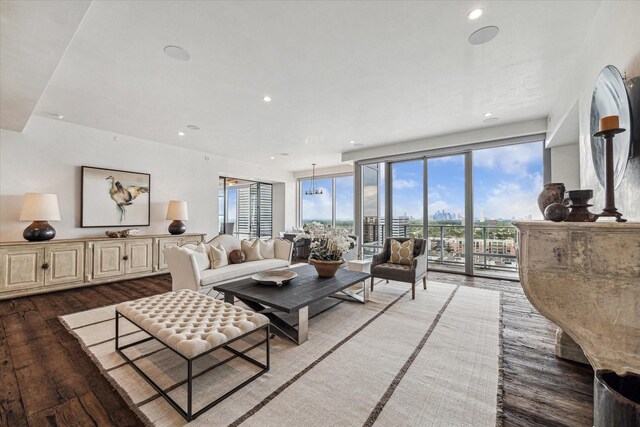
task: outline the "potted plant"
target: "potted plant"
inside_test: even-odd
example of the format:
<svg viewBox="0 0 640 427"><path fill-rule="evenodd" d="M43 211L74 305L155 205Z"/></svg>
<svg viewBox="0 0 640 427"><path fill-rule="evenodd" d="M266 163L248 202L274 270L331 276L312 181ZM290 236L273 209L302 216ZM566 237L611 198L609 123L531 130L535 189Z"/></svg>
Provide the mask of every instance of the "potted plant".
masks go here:
<svg viewBox="0 0 640 427"><path fill-rule="evenodd" d="M327 227L318 222L313 222L303 227L304 232L297 235L294 240L306 239L310 239L310 249L309 264L314 266L320 277L334 277L340 266L344 263L343 254L355 246L355 240L348 235L346 230Z"/></svg>

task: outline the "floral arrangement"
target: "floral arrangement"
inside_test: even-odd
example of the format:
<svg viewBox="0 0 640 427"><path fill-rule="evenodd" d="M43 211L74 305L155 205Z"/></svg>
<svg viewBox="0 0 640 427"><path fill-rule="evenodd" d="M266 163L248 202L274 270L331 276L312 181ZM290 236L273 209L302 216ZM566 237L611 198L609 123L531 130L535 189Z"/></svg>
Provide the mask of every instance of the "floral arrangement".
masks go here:
<svg viewBox="0 0 640 427"><path fill-rule="evenodd" d="M310 239L310 259L325 261L341 261L344 253L355 246L356 241L352 238L348 236L347 230L328 227L318 222L313 222L303 226L304 232L296 235L295 240L306 239Z"/></svg>

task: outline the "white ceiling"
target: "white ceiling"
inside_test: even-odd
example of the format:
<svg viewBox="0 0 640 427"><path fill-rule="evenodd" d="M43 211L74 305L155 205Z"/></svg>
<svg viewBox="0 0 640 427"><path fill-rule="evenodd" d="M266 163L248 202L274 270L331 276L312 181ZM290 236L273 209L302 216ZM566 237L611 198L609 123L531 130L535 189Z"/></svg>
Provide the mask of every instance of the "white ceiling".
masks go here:
<svg viewBox="0 0 640 427"><path fill-rule="evenodd" d="M27 123L43 92L79 25L91 2L84 1L50 2L46 1L0 1L0 126L4 129L21 132Z"/></svg>
<svg viewBox="0 0 640 427"><path fill-rule="evenodd" d="M497 125L547 116L566 82L576 74L575 61L599 2L503 2L481 1L439 2L280 2L93 1L36 108L35 114L63 113L65 121L294 170L308 169L311 162L324 166L340 163L340 153L354 149L349 140L372 146L484 127L482 114L491 111L501 118ZM466 41L470 33L487 24L501 27L498 36L487 45L473 46ZM180 45L192 55L188 63L171 59L163 53L164 45ZM467 12L481 6L485 14L475 22L466 19ZM201 131L186 130L187 124L197 124ZM274 99L270 104L261 99L267 94ZM29 52L37 51L39 46L27 46Z"/></svg>

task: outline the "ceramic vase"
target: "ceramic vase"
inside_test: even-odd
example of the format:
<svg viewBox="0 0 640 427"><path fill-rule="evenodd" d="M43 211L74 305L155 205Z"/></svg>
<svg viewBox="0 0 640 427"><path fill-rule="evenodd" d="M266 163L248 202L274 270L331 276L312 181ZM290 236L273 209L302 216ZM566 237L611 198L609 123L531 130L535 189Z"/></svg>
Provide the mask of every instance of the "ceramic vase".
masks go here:
<svg viewBox="0 0 640 427"><path fill-rule="evenodd" d="M565 188L564 183L548 183L544 184L542 192L539 195L537 201L540 211L544 218L545 209L550 205L554 203L562 203L564 198Z"/></svg>
<svg viewBox="0 0 640 427"><path fill-rule="evenodd" d="M326 261L311 259L309 259L309 263L314 266L317 272L319 277L329 278L334 277L337 271L344 262L344 260L334 261Z"/></svg>

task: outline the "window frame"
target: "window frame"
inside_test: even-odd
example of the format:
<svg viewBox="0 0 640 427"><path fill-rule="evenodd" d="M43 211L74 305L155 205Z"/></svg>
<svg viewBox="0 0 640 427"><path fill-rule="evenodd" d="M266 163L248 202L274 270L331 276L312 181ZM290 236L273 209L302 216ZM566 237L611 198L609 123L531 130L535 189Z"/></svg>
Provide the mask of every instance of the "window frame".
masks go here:
<svg viewBox="0 0 640 427"><path fill-rule="evenodd" d="M353 206L353 211L352 216L354 225L353 230L354 235L356 232L356 218L355 220L356 210L355 206L356 200L356 186L355 174L352 172L345 172L343 173L320 175L316 175L314 179L331 179L331 198L332 208L331 227L335 228L336 220L336 178L352 177L353 181L353 192L352 196L354 201ZM303 181L311 181L312 177L308 176L306 177L299 177L296 182L297 186L297 196L296 223L299 228L304 227L303 220Z"/></svg>

